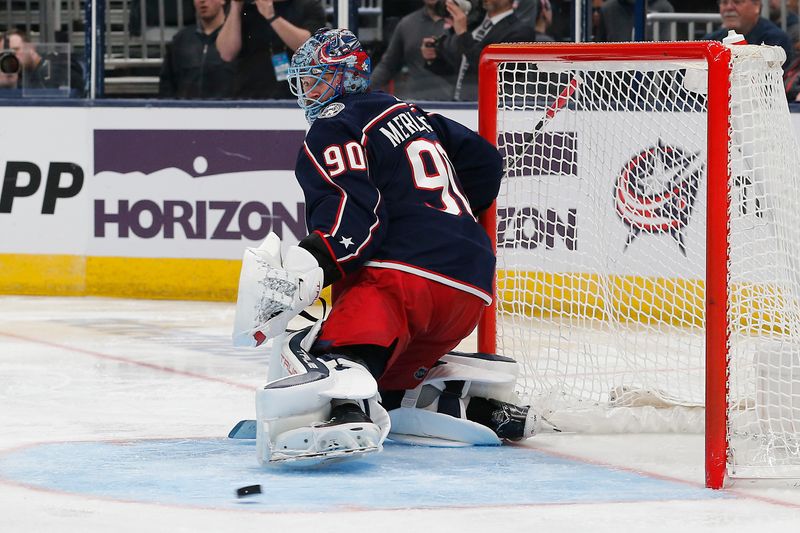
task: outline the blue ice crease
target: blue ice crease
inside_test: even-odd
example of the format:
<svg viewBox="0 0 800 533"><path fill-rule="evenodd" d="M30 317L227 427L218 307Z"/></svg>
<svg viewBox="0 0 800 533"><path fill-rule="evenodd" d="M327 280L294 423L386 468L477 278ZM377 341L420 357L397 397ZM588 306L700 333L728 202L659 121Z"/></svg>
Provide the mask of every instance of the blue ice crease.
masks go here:
<svg viewBox="0 0 800 533"><path fill-rule="evenodd" d="M41 444L0 456L0 478L54 490L108 498L185 506L291 512L331 511L343 508L383 509L637 501L686 500L728 498L728 494L630 472L551 456L525 447L426 448L387 443L382 453L343 463L310 469L264 468L256 463L254 442L223 439L137 440L125 443L87 442ZM260 483L263 493L237 499L236 488Z"/></svg>

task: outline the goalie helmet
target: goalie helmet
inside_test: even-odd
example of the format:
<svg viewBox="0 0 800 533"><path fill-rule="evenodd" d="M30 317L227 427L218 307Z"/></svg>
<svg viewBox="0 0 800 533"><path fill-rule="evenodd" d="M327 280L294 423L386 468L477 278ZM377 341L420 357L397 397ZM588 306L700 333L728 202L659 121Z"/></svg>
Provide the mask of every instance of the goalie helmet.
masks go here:
<svg viewBox="0 0 800 533"><path fill-rule="evenodd" d="M287 73L292 93L298 98L298 104L304 111L309 124L313 124L323 107L343 94L360 93L366 92L370 82L371 66L370 59L355 35L347 29L330 29L324 28L319 30L296 50Z"/></svg>

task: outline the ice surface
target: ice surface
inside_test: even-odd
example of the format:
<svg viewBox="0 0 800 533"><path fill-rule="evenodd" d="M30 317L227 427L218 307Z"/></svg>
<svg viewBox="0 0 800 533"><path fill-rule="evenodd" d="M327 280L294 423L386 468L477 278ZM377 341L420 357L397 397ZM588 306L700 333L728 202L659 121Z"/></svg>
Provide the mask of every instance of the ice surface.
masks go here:
<svg viewBox="0 0 800 533"><path fill-rule="evenodd" d="M703 489L702 437L697 435L541 435L518 447L467 449L430 449L388 445L383 454L323 470L303 472L261 469L255 461L252 444L223 439L236 420L254 417L254 389L266 379L267 350L234 349L229 345L234 306L220 303L71 298L0 297L0 531L222 531L407 532L414 527L437 531L715 531L796 530L800 524L800 486L794 482L737 481L732 487L718 492ZM263 494L236 499L236 487L262 483ZM461 347L474 350L474 338Z"/></svg>

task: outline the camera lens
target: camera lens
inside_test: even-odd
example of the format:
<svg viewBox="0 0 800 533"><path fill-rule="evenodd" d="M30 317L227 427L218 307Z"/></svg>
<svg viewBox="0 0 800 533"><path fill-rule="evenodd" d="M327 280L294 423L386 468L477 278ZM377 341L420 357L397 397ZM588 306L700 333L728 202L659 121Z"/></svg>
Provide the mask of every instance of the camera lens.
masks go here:
<svg viewBox="0 0 800 533"><path fill-rule="evenodd" d="M13 52L4 51L0 53L0 73L7 74L11 74L18 73L20 66L19 62L17 58Z"/></svg>

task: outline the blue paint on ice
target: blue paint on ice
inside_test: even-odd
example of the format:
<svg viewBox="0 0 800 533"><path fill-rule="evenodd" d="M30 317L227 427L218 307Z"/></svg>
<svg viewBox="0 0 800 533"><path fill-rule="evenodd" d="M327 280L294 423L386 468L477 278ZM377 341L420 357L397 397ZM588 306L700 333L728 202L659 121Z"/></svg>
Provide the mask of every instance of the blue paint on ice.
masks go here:
<svg viewBox="0 0 800 533"><path fill-rule="evenodd" d="M139 440L128 442L83 442L42 444L0 456L0 478L54 490L117 499L188 506L290 512L324 511L347 508L384 509L638 501L683 500L722 498L730 495L680 483L551 456L525 447L426 448L387 443L382 453L355 460L311 469L265 468L256 463L254 442L223 439ZM236 488L260 483L263 493L236 499Z"/></svg>

